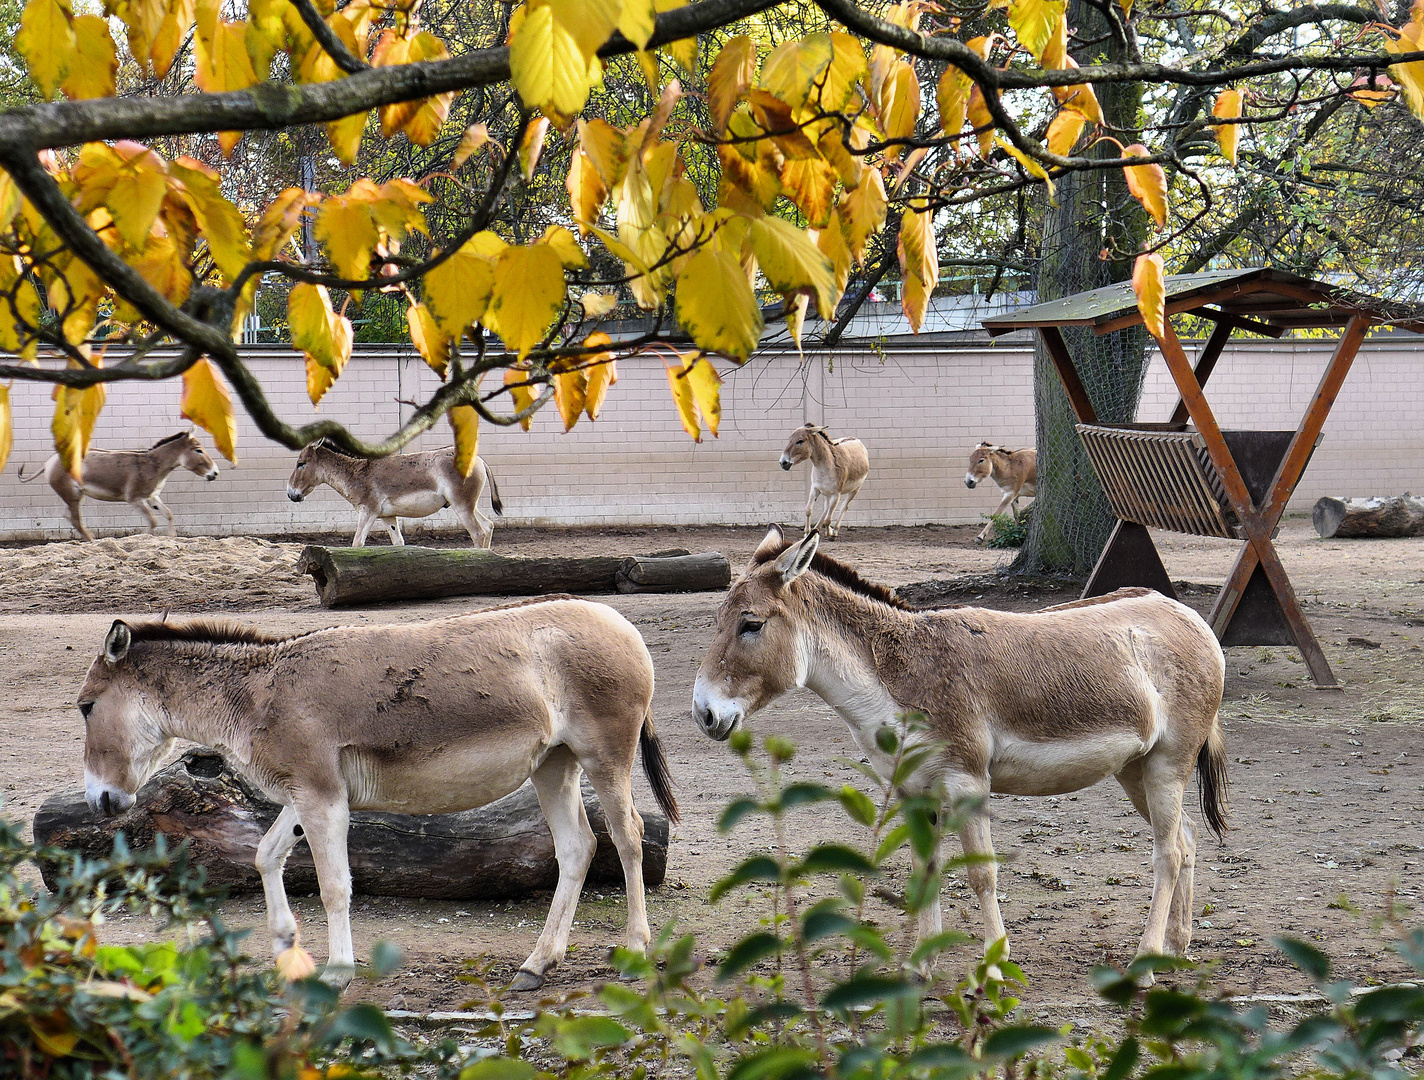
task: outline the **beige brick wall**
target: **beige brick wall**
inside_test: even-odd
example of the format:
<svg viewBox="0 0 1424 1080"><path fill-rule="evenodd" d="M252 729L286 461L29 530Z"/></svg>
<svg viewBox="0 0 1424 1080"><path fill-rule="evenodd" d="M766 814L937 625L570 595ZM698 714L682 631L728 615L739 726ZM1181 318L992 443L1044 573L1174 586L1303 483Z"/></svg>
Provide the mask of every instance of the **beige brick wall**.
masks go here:
<svg viewBox="0 0 1424 1080"><path fill-rule="evenodd" d="M808 490L806 466L785 474L776 463L787 434L807 418L864 439L871 453L872 473L846 520L849 525L975 522L998 502L993 488L968 491L961 482L968 450L983 437L1017 446L1033 442L1031 349L1002 344L936 348L838 349L828 370L823 353L802 365L795 354L762 352L743 368L725 370L721 437L691 444L675 418L661 361L649 358L624 360L600 420L565 434L552 407L536 417L532 432L485 427L480 449L499 479L508 522L574 524L799 522ZM1326 437L1292 506L1305 509L1319 495L1424 491L1424 435L1419 431L1421 346L1406 337L1372 339L1364 347L1326 429ZM354 511L330 489L320 489L302 504L290 503L283 491L295 455L268 442L239 414L239 463L211 485L187 473L174 473L163 495L186 535L271 534L354 527ZM254 350L252 363L280 414L293 423L323 414L343 419L362 435L375 436L393 429L406 402L435 387L435 375L410 354L357 355L316 415L306 397L301 361L284 350ZM1213 402L1226 426L1293 427L1315 387L1330 342L1239 344L1224 359L1211 384ZM59 500L42 481L21 487L14 464L40 465L49 453L50 392L36 383L12 387L16 434L12 465L0 479L0 539L71 537ZM140 448L180 428L177 384L115 384L96 431L95 446ZM98 534L134 532L141 518L130 506L85 501L85 519ZM1166 417L1176 400L1159 360L1150 369L1141 415L1144 420ZM443 427L420 441L430 447L449 444ZM442 512L428 523L453 526L453 516Z"/></svg>

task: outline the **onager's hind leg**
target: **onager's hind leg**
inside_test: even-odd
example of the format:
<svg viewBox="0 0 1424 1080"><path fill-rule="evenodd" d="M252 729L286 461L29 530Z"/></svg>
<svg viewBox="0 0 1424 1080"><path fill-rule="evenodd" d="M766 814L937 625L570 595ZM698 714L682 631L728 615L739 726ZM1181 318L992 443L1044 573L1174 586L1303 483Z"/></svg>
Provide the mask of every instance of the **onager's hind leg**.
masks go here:
<svg viewBox="0 0 1424 1080"><path fill-rule="evenodd" d="M259 844L255 863L261 877L266 904L274 958L294 945L297 925L289 904L283 881L283 869L289 853L301 836L296 808L286 805Z"/></svg>
<svg viewBox="0 0 1424 1080"><path fill-rule="evenodd" d="M815 527L828 539L834 539L834 529L827 527L834 513L842 493L836 492L825 495L826 505L824 512Z"/></svg>
<svg viewBox="0 0 1424 1080"><path fill-rule="evenodd" d="M353 547L361 547L365 546L368 535L378 517L374 512L361 505L358 509L358 521L352 544Z"/></svg>
<svg viewBox="0 0 1424 1080"><path fill-rule="evenodd" d="M1164 951L1166 928L1176 897L1180 875L1185 862L1180 844L1184 782L1177 769L1164 760L1149 757L1143 764L1143 787L1153 834L1153 868L1154 876L1152 900L1147 922L1137 955L1160 954Z"/></svg>
<svg viewBox="0 0 1424 1080"><path fill-rule="evenodd" d="M596 849L596 840L587 819L579 786L580 766L568 747L559 746L552 751L530 777L552 834L559 871L558 882L544 928L533 950L516 975L511 988L517 991L533 990L543 985L546 973L562 961L566 953L569 935L581 890Z"/></svg>
<svg viewBox="0 0 1424 1080"><path fill-rule="evenodd" d="M349 821L349 806L344 795L326 799L309 796L298 799L297 812L313 856L320 892L328 923L329 946L327 964L322 976L323 980L338 987L346 986L354 975L355 963L350 918L351 882L347 844Z"/></svg>
<svg viewBox="0 0 1424 1080"><path fill-rule="evenodd" d="M838 537L840 526L851 503L859 492L859 485L856 488L846 493L845 501L841 506L839 514L835 522L831 527L829 533L829 538L834 539Z"/></svg>
<svg viewBox="0 0 1424 1080"><path fill-rule="evenodd" d="M81 498L76 497L72 502L66 499L69 517L75 528L86 542L96 539L83 523L81 513Z"/></svg>
<svg viewBox="0 0 1424 1080"><path fill-rule="evenodd" d="M149 504L148 498L143 496L137 496L129 500L130 504L140 511L148 521L148 530L150 534L155 534L158 529L158 520Z"/></svg>
<svg viewBox="0 0 1424 1080"><path fill-rule="evenodd" d="M166 517L168 522L168 534L173 537L177 537L176 524L172 512L161 500L157 494L150 497L150 503L153 509L161 510Z"/></svg>
<svg viewBox="0 0 1424 1080"><path fill-rule="evenodd" d="M404 546L405 544L400 524L399 516L381 519L387 530L393 546Z"/></svg>
<svg viewBox="0 0 1424 1080"><path fill-rule="evenodd" d="M952 797L979 797L984 803L973 812L959 833L964 854L971 860L966 868L968 883L978 898L984 922L984 940L986 948L1007 935L997 900L997 867L994 856L988 812L989 781L987 777L981 781L963 779L946 791ZM1003 956L1006 960L1010 954L1006 942Z"/></svg>
<svg viewBox="0 0 1424 1080"><path fill-rule="evenodd" d="M643 819L634 807L631 782L632 757L625 763L590 761L586 769L608 821L610 832L619 853L625 879L628 911L626 944L630 950L644 954L651 937L647 916L642 864Z"/></svg>
<svg viewBox="0 0 1424 1080"><path fill-rule="evenodd" d="M1173 894L1164 939L1164 946L1168 954L1185 956L1189 947L1193 929L1194 877L1196 837L1196 826L1185 814L1181 812L1177 847L1181 861ZM1140 815L1151 824L1142 759L1137 759L1126 766L1117 774L1117 778Z"/></svg>
<svg viewBox="0 0 1424 1080"><path fill-rule="evenodd" d="M473 504L466 508L457 508L457 514L461 523L465 527L471 538L473 544L479 548L488 548L492 547L493 520L487 517Z"/></svg>

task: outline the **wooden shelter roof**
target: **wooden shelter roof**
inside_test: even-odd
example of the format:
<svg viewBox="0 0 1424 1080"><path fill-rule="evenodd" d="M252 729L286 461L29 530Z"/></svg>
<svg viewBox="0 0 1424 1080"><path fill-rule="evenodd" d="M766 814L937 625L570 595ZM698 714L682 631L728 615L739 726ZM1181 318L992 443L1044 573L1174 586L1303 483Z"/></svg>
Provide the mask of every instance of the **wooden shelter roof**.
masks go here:
<svg viewBox="0 0 1424 1080"><path fill-rule="evenodd" d="M1273 268L1251 268L1166 276L1166 314L1190 313L1277 338L1290 329L1342 327L1353 315L1366 314L1372 322L1424 333L1424 307L1381 299ZM1101 334L1142 323L1131 283L1122 282L991 317L982 321L991 337L1022 329L1084 325Z"/></svg>

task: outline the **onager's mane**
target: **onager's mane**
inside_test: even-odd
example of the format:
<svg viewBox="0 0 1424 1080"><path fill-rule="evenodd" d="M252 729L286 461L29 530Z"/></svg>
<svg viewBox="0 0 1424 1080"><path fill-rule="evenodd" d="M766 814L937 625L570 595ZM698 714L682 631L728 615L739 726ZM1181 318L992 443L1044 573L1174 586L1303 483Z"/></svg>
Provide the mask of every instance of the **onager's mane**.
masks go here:
<svg viewBox="0 0 1424 1080"><path fill-rule="evenodd" d="M170 443L188 438L191 433L185 432L179 432L163 438L154 443L149 449L153 450Z"/></svg>
<svg viewBox="0 0 1424 1080"><path fill-rule="evenodd" d="M283 635L267 633L249 625L219 620L198 619L181 622L151 621L128 624L133 642L147 641L156 642L168 641L213 644L235 644L270 645L284 643L307 634Z"/></svg>
<svg viewBox="0 0 1424 1080"><path fill-rule="evenodd" d="M813 557L810 569L855 593L901 610L915 610L890 589L882 585L868 581L852 568L818 551ZM778 557L800 541L786 540L778 550L774 550L755 558L754 565L761 565Z"/></svg>

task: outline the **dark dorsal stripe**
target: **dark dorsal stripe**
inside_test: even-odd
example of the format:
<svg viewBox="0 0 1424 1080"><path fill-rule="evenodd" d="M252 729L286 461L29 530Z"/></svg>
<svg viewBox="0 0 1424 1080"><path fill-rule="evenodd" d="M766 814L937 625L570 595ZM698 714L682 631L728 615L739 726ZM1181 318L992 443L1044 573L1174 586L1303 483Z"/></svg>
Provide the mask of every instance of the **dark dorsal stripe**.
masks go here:
<svg viewBox="0 0 1424 1080"><path fill-rule="evenodd" d="M189 432L179 432L161 439L152 445L151 449L156 449L163 446L189 437Z"/></svg>
<svg viewBox="0 0 1424 1080"><path fill-rule="evenodd" d="M249 625L218 620L200 620L179 622L152 621L128 624L134 642L146 641L155 642L165 641L210 644L240 644L263 645L279 644L304 635L283 635L269 634Z"/></svg>
<svg viewBox="0 0 1424 1080"><path fill-rule="evenodd" d="M852 592L901 610L914 610L889 588L866 580L854 569L818 551L813 558L810 569ZM772 551L757 559L755 564L760 565L777 558L800 541L785 541L779 550Z"/></svg>

